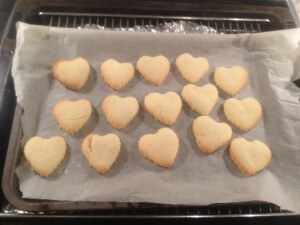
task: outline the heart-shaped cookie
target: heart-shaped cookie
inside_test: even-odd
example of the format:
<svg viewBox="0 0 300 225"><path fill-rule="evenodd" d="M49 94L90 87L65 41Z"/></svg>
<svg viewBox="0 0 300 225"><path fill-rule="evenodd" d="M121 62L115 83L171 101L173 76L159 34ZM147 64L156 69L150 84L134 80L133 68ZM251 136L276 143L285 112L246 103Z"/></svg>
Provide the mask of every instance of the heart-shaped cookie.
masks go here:
<svg viewBox="0 0 300 225"><path fill-rule="evenodd" d="M168 168L172 166L176 158L178 152L179 144L179 140L175 132L168 128L161 128L157 133L153 134L147 134L143 136L139 139L138 146L139 152L146 158L152 161L157 165Z"/></svg>
<svg viewBox="0 0 300 225"><path fill-rule="evenodd" d="M253 98L246 98L242 100L240 100L233 98L228 98L224 103L224 107L223 105L225 115L228 120L242 131L246 132L253 128L259 120L261 118L262 112L262 108L259 102Z"/></svg>
<svg viewBox="0 0 300 225"><path fill-rule="evenodd" d="M193 131L196 141L197 145L201 151L207 154L211 154L212 153L226 144L230 139L232 135L232 130L230 126L228 124L224 123L219 123L207 116L201 116L194 120L193 125Z"/></svg>
<svg viewBox="0 0 300 225"><path fill-rule="evenodd" d="M213 85L211 84L207 84L201 87L192 84L188 84L186 85L185 85L181 93L181 95L184 100L192 109L193 110L202 115L208 115L211 111L216 103L218 98L218 92L217 88Z"/></svg>
<svg viewBox="0 0 300 225"><path fill-rule="evenodd" d="M120 63L117 61L113 59L109 59L107 60L101 64L100 70L103 77L106 83L111 87L116 90L120 90L133 78L134 74L134 66L130 63Z"/></svg>
<svg viewBox="0 0 300 225"><path fill-rule="evenodd" d="M191 83L194 83L200 80L208 70L209 68L209 63L207 59L202 57L195 58L191 55L187 53L184 53L179 56L176 60L176 66L177 68L180 72L184 79Z"/></svg>
<svg viewBox="0 0 300 225"><path fill-rule="evenodd" d="M262 142L257 140L252 140L254 141L250 142L243 138L237 138L233 140L232 141L230 147L230 154L231 158L235 164L243 174L249 176L253 175L267 167L271 160L272 154L270 150L267 145Z"/></svg>
<svg viewBox="0 0 300 225"><path fill-rule="evenodd" d="M91 116L92 112L92 106L90 102L85 99L81 99L76 101L64 100L59 101L54 107L53 110L53 114L58 123L60 128L65 132L71 135L72 135L78 132L88 121Z"/></svg>
<svg viewBox="0 0 300 225"><path fill-rule="evenodd" d="M137 114L139 109L139 105L137 100L133 97L121 97L114 95L110 95L105 98L102 104L102 109L109 123L113 126L118 129L121 129L127 126L134 118Z"/></svg>
<svg viewBox="0 0 300 225"><path fill-rule="evenodd" d="M170 63L168 59L164 56L160 55L155 57L145 56L140 57L138 61L137 62L137 69L139 72L146 80L155 85L161 85L169 73L170 67Z"/></svg>
<svg viewBox="0 0 300 225"><path fill-rule="evenodd" d="M178 117L181 110L182 104L182 102L180 96L174 92L168 92L164 94L156 93L151 93L147 95L144 99L144 104L148 112L157 120L167 125L170 125L174 123Z"/></svg>
<svg viewBox="0 0 300 225"><path fill-rule="evenodd" d="M85 59L81 57L78 57L72 60L60 60L54 63L52 67L52 72L55 78L61 82L65 87L76 90L80 89L86 82L89 76L90 72L90 68L89 63Z"/></svg>
<svg viewBox="0 0 300 225"><path fill-rule="evenodd" d="M246 85L248 81L248 72L243 67L239 66L234 66L230 68L220 67L216 68L214 74L214 78L216 85L229 95L234 96L242 90Z"/></svg>
<svg viewBox="0 0 300 225"><path fill-rule="evenodd" d="M96 170L99 173L103 174L107 172L111 167L117 158L119 154L121 147L121 142L118 136L114 134L109 134L102 136L100 136L95 134L91 134L86 137L85 138L82 143L82 151L88 162L90 166Z"/></svg>
<svg viewBox="0 0 300 225"><path fill-rule="evenodd" d="M31 165L32 170L38 174L43 177L47 177L57 168L64 158L66 153L67 147L65 140L61 137L57 136L46 139L36 136L28 140L24 148L24 153L25 157Z"/></svg>

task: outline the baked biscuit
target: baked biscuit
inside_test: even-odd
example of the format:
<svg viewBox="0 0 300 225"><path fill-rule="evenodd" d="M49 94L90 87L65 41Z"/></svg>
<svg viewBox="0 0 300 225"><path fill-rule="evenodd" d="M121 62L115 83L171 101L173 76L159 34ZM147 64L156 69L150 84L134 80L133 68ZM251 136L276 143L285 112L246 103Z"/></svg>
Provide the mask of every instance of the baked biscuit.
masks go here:
<svg viewBox="0 0 300 225"><path fill-rule="evenodd" d="M157 120L166 125L172 125L177 119L180 113L182 105L182 102L180 96L174 92L168 92L164 94L156 93L151 93L144 97L144 103L145 107L149 113L151 115Z"/></svg>
<svg viewBox="0 0 300 225"><path fill-rule="evenodd" d="M54 63L52 67L52 72L55 78L62 83L65 87L76 90L82 88L88 79L90 72L90 68L89 63L85 59L81 57L78 57L72 60L60 60Z"/></svg>
<svg viewBox="0 0 300 225"><path fill-rule="evenodd" d="M86 137L85 138L82 143L82 151L90 166L96 171L101 174L103 174L107 172L111 167L116 160L120 152L121 146L121 142L118 136L114 134L109 134L102 136L100 136L95 134L91 134Z"/></svg>
<svg viewBox="0 0 300 225"><path fill-rule="evenodd" d="M67 100L62 100L60 101L54 106L52 111L55 119L56 119L60 128L65 132L71 135L73 135L76 133L87 123L91 116L92 112L92 106L90 102L88 100L84 99L80 99L80 100L73 101Z"/></svg>
<svg viewBox="0 0 300 225"><path fill-rule="evenodd" d="M209 63L207 59L202 57L195 58L191 55L187 53L184 53L179 56L176 60L176 66L177 68L180 72L183 78L187 81L191 83L195 83L201 79L208 70L209 68Z"/></svg>
<svg viewBox="0 0 300 225"><path fill-rule="evenodd" d="M267 167L271 160L272 155L271 151L268 147L267 145L260 141L256 140L254 140L250 142L243 138L237 138L233 140L232 141L230 147L230 154L231 158L240 171L247 176L250 176L255 174Z"/></svg>
<svg viewBox="0 0 300 225"><path fill-rule="evenodd" d="M172 166L176 158L178 152L179 144L179 140L175 132L168 128L161 128L157 133L153 134L147 134L141 137L138 142L138 148L140 153L146 158L152 161L157 165L168 168Z"/></svg>
<svg viewBox="0 0 300 225"><path fill-rule="evenodd" d="M220 123L207 116L201 116L194 120L193 125L193 131L196 141L196 143L199 149L203 152L207 154L210 154L214 152L218 149L225 145L231 138L232 134L232 130L230 126L228 124L224 123Z"/></svg>
<svg viewBox="0 0 300 225"><path fill-rule="evenodd" d="M140 57L138 61L137 62L137 69L139 72L144 78L146 80L151 83L155 85L161 85L168 75L170 70L170 63L168 59L164 56L160 55L155 57L145 56Z"/></svg>
<svg viewBox="0 0 300 225"><path fill-rule="evenodd" d="M65 140L61 137L57 136L46 139L42 138L38 136L35 136L28 140L24 148L24 153L25 157L31 165L32 170L42 177L48 177L57 168L64 158L67 150L67 146Z"/></svg>
<svg viewBox="0 0 300 225"><path fill-rule="evenodd" d="M211 111L216 103L218 99L218 92L217 88L213 85L211 84L207 84L201 87L192 84L188 84L186 85L185 85L181 93L181 95L184 100L192 109L193 110L202 115L208 115Z"/></svg>
<svg viewBox="0 0 300 225"><path fill-rule="evenodd" d="M108 122L113 126L118 129L122 129L128 125L135 117L137 114L139 109L139 105L137 100L133 97L120 97L116 95L110 95L105 98L102 104L102 109L105 115Z"/></svg>
<svg viewBox="0 0 300 225"><path fill-rule="evenodd" d="M100 68L101 74L103 77L106 83L111 87L116 90L121 90L129 81L133 79L134 75L134 66L130 63L119 63L117 60L113 59L109 59L107 60L101 64Z"/></svg>
<svg viewBox="0 0 300 225"><path fill-rule="evenodd" d="M248 73L246 69L240 66L234 66L230 68L222 67L220 67L216 68L214 74L214 78L216 85L229 95L234 96L242 90L246 85L248 81Z"/></svg>
<svg viewBox="0 0 300 225"><path fill-rule="evenodd" d="M234 98L230 98L224 101L224 113L226 117L228 120L242 131L246 132L253 128L257 123L261 117L262 113L262 108L259 102L253 98L245 98L241 100L239 100Z"/></svg>

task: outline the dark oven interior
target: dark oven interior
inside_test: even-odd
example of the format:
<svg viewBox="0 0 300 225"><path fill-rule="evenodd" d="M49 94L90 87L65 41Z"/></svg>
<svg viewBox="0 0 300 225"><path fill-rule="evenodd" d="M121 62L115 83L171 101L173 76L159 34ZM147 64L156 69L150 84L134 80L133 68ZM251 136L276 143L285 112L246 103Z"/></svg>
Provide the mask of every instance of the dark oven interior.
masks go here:
<svg viewBox="0 0 300 225"><path fill-rule="evenodd" d="M112 28L129 28L138 25L143 26L147 25L156 26L165 22L182 21L188 21L214 28L220 34L254 33L298 27L298 23L294 10L286 1L192 1L181 1L177 0L169 1L125 1L103 0L99 1L61 0L19 0L12 10L1 42L0 67L0 120L5 125L1 127L1 175L3 169L12 121L16 106L13 83L10 74L10 68L15 42L15 22L22 21L29 23L49 26L78 28L87 25L97 25ZM59 216L64 215L74 217L82 216L89 217L189 217L229 216L266 215L284 215L288 212L271 203L259 202L252 202L233 204L217 204L206 206L189 207L183 206L173 207L142 204L138 207L128 204L123 208L107 210L77 211L46 211L47 205L41 205L39 214L20 210L9 203L2 194L1 199L1 209L0 216L22 216L26 217L43 216Z"/></svg>

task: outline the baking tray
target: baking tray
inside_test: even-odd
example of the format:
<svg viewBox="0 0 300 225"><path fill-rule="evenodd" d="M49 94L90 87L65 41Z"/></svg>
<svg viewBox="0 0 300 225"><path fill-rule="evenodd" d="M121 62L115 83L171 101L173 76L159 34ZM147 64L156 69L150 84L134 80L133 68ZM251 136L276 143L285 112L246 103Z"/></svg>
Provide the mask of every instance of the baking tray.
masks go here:
<svg viewBox="0 0 300 225"><path fill-rule="evenodd" d="M180 8L182 13L189 13L189 15L193 15L192 19L199 18L204 20L212 16L216 19L229 14L241 18L257 16L254 18L269 18L270 24L262 26L256 32L279 29L288 28L296 25L288 9L277 7L270 7L250 6L253 11L249 13L249 6L239 5L217 5L212 14L212 5L208 4L203 7L193 7L196 5L192 1L185 4L175 1L175 3L162 5L157 2L149 2L145 5L138 1L131 1L140 4L130 4L125 7L123 3L115 0L113 4L108 1L85 1L86 8L78 7L82 5L76 1L70 1L66 0L60 1L50 1L22 0L17 2L10 19L10 23L13 23L16 19L37 24L50 25L49 22L56 16L62 17L66 9L76 11L73 16L93 17L103 15L94 13L94 9L108 11L106 7L110 7L111 13L122 13L126 10L127 13L133 13L137 17L143 13L164 13L165 18L176 18L172 15ZM254 202L227 204L215 204L208 206L189 206L169 205L145 203L86 202L54 201L26 199L22 199L19 189L18 179L15 173L22 151L20 144L22 133L21 117L22 113L22 108L17 104L15 111L13 124L6 159L2 183L3 191L8 201L17 208L27 211L38 212L55 212L59 211L68 212L75 210L87 211L121 209L131 209L144 210L159 209L168 210L171 214L178 215L178 210L183 209L191 211L197 209L198 215L201 214L201 209L212 209L212 215L225 216L232 215L236 206L236 215L267 215L262 213L262 208L266 206L270 209L266 212L271 215L282 214L283 211L277 206L273 204L261 202ZM48 19L37 14L43 10L51 11ZM167 6L164 10L156 11L158 7ZM183 18L188 18L183 15L176 15L178 19ZM59 19L56 24L51 24L59 27ZM290 212L285 211L284 215L289 215ZM9 28L6 33L9 37ZM196 17L199 13L202 17ZM248 210L242 210L244 206ZM105 16L110 16L106 13Z"/></svg>

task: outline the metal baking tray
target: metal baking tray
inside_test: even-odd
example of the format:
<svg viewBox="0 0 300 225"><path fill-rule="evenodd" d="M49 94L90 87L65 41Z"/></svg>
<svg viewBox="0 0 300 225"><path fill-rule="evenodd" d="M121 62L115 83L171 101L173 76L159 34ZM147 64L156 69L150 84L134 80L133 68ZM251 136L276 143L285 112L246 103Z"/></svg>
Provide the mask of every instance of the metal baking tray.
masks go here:
<svg viewBox="0 0 300 225"><path fill-rule="evenodd" d="M251 33L274 30L289 28L298 26L298 22L288 8L280 7L266 7L254 5L232 4L200 4L192 0L187 2L175 1L125 1L96 1L86 0L82 8L82 2L73 0L55 0L51 1L45 0L18 0L11 15L5 34L7 38L14 40L15 30L14 25L16 21L22 21L34 24L62 27L77 27L86 24L94 24L112 28L121 27L131 27L135 25L151 25L166 22L185 20L212 27L220 33ZM234 216L287 215L292 214L271 203L259 202L249 202L230 204L215 204L207 206L186 206L143 203L97 202L55 201L43 200L23 199L19 189L18 179L16 175L15 170L18 165L22 150L20 143L22 135L22 127L21 122L22 108L17 104L15 110L13 124L6 159L2 182L3 191L8 201L15 207L25 211L29 214L36 212L46 215L60 215L64 214L73 215L96 216L101 211L103 215L109 214L115 216L134 215L140 217L163 216L182 216L191 215L203 217L217 216L222 217Z"/></svg>

